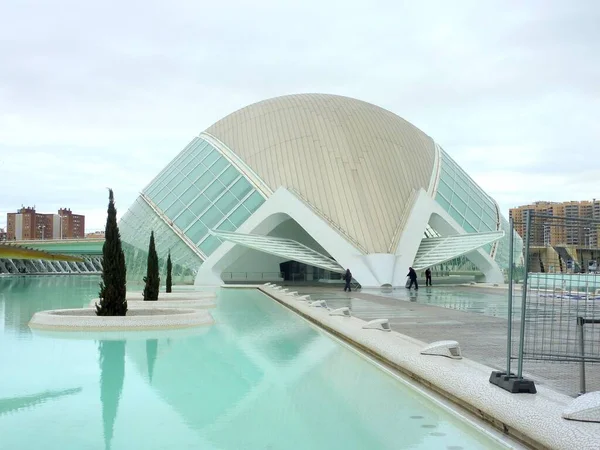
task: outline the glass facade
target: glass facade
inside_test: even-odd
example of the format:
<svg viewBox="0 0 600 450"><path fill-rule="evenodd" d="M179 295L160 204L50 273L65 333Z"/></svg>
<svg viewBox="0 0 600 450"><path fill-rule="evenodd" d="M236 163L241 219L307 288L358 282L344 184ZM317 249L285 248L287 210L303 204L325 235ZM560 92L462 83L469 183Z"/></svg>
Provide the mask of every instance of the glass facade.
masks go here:
<svg viewBox="0 0 600 450"><path fill-rule="evenodd" d="M166 228L182 244L177 247L177 256L187 268L195 273L205 257L209 256L222 242L218 237L210 235L209 230L235 231L266 200L251 184L215 147L205 140L199 137L191 141L177 157L144 189L141 196L123 218L120 225L124 241L139 250L146 250L151 228L156 233L167 233ZM180 232L186 236L189 244L197 248L199 254L195 253L173 230ZM158 214L148 205L152 205L160 212ZM172 258L176 255L172 248ZM130 262L136 268L136 263Z"/></svg>
<svg viewBox="0 0 600 450"><path fill-rule="evenodd" d="M508 268L508 253L509 229L508 222L500 213L494 200L481 189L447 153L440 149L441 161L441 172L435 199L466 232L471 233L504 230L506 234L504 238L495 243L486 245L483 249L491 255L495 249L495 260L502 269ZM518 248L522 249L522 239L515 234L515 255L519 255ZM515 262L519 261L519 257L515 257Z"/></svg>
<svg viewBox="0 0 600 450"><path fill-rule="evenodd" d="M173 266L172 274L175 282L191 281L196 269L202 262L199 256L190 249L181 239L152 209L142 198L138 198L123 217L119 224L126 261L128 279L134 281L142 281L146 273L149 240L151 231L154 231L156 249L159 260L159 269L162 283L166 282L166 266L167 256L170 249Z"/></svg>
<svg viewBox="0 0 600 450"><path fill-rule="evenodd" d="M498 241L498 246L496 250L495 260L502 269L507 269L509 266L509 240L510 226L508 221L501 215L501 228L505 233L505 237ZM514 239L513 244L513 263L517 265L523 265L523 254L524 244L522 239L517 232L513 230Z"/></svg>

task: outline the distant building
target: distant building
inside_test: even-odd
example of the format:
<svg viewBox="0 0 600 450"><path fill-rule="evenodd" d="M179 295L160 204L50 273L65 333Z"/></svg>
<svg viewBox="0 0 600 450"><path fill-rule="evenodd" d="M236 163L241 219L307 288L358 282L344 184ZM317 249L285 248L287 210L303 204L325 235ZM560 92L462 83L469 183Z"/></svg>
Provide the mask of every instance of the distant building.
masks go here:
<svg viewBox="0 0 600 450"><path fill-rule="evenodd" d="M4 228L0 228L0 242L2 241L6 241L7 239L7 234Z"/></svg>
<svg viewBox="0 0 600 450"><path fill-rule="evenodd" d="M37 213L35 207L23 207L15 213L7 213L7 229L6 236L8 240L65 239L84 238L85 220L85 216L73 214L70 209L61 208L57 214L49 214Z"/></svg>
<svg viewBox="0 0 600 450"><path fill-rule="evenodd" d="M101 230L99 231L95 231L90 233L86 233L85 238L88 239L104 239L105 237L105 231Z"/></svg>
<svg viewBox="0 0 600 450"><path fill-rule="evenodd" d="M555 202L539 201L529 205L524 205L510 209L509 216L514 220L516 232L525 239L526 232L526 211L556 217L564 217L572 219L591 219L600 220L600 200L593 199L592 201L579 201ZM568 226L563 227L549 226L538 224L530 231L530 243L534 246L569 246L593 248L598 248L600 229L596 226L587 227L583 226L574 227Z"/></svg>
<svg viewBox="0 0 600 450"><path fill-rule="evenodd" d="M62 227L63 239L70 239L85 238L85 216L73 214L70 209L62 208L57 211L62 218Z"/></svg>

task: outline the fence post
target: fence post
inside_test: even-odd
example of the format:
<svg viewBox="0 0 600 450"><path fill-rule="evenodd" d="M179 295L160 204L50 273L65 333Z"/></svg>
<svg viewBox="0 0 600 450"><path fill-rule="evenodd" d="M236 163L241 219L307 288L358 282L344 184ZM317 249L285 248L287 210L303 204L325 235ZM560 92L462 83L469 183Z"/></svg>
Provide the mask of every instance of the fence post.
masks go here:
<svg viewBox="0 0 600 450"><path fill-rule="evenodd" d="M522 296L520 334L518 362L518 370L517 377L522 378L523 361L525 324L527 294L528 276L529 267L530 245L531 222L532 216L531 211L526 211L526 235L525 246L524 275L522 289Z"/></svg>
<svg viewBox="0 0 600 450"><path fill-rule="evenodd" d="M514 219L510 216L509 223L510 236L509 241L509 261L508 284L508 319L507 342L507 352L506 375L510 377L511 371L512 336L512 318L513 296L513 287L514 253Z"/></svg>
<svg viewBox="0 0 600 450"><path fill-rule="evenodd" d="M581 356L580 371L580 391L579 395L582 395L586 393L586 384L585 363L584 340L584 317L577 317L577 327L579 335L580 351Z"/></svg>

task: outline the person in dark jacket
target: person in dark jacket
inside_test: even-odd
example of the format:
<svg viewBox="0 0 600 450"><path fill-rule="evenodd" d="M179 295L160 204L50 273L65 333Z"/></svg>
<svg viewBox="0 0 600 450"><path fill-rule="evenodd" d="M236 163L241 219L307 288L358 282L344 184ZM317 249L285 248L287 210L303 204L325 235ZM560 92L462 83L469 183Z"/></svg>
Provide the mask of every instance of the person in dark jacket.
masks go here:
<svg viewBox="0 0 600 450"><path fill-rule="evenodd" d="M432 284L432 277L430 268L427 268L425 272L426 280L426 286L431 286Z"/></svg>
<svg viewBox="0 0 600 450"><path fill-rule="evenodd" d="M343 280L345 281L344 293L347 289L350 293L351 292L351 288L350 283L352 279L352 275L349 269L348 268L343 276Z"/></svg>
<svg viewBox="0 0 600 450"><path fill-rule="evenodd" d="M410 285L409 283L408 289L411 289L414 283L415 287L415 290L419 290L418 289L417 275L415 271L412 267L409 267L409 271L407 275L408 276L410 280Z"/></svg>

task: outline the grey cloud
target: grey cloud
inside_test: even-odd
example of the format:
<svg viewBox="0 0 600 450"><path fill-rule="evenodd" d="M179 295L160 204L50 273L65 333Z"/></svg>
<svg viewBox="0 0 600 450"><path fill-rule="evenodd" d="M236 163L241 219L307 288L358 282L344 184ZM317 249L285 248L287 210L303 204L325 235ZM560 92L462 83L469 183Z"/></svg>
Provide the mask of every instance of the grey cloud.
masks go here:
<svg viewBox="0 0 600 450"><path fill-rule="evenodd" d="M232 111L263 98L298 92L328 92L359 98L386 108L407 119L431 136L477 179L493 167L511 174L576 174L584 167L591 171L600 169L600 161L592 156L600 137L597 120L600 101L597 81L600 74L600 7L596 1L565 2L553 1L377 2L287 2L259 0L253 2L131 1L93 3L68 0L57 3L38 1L12 2L4 6L0 22L0 189L11 194L0 197L0 227L7 211L33 199L38 204L52 204L59 195L61 206L97 204L100 218L105 207L104 185L111 184L120 193L121 210L134 199L137 192L197 133ZM33 161L39 153L51 155L50 162L30 165L37 182L35 187L11 190L22 163L7 154ZM486 187L504 207L545 193L523 187L523 193L504 192L501 186ZM562 190L575 196L591 191L592 179L580 190L583 178L572 178ZM53 173L71 166L70 178ZM511 147L510 158L497 153Z"/></svg>

